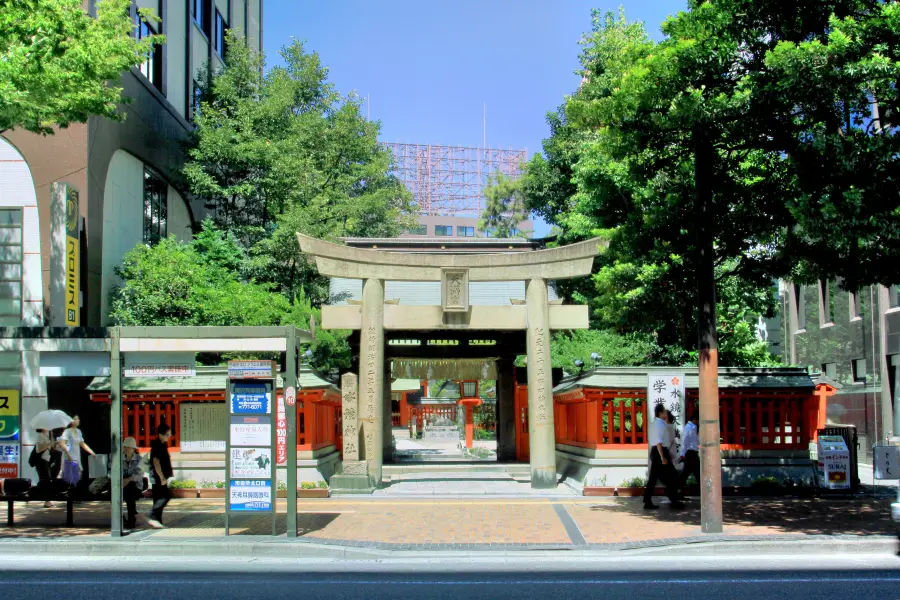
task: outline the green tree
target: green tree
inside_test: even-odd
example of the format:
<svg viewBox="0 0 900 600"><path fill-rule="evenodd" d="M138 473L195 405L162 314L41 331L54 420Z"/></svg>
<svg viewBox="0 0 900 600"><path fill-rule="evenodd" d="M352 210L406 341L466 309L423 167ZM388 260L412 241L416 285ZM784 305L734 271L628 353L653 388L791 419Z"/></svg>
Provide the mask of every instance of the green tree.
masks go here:
<svg viewBox="0 0 900 600"><path fill-rule="evenodd" d="M96 19L86 14L81 0L0 0L0 133L17 128L45 135L53 133L53 127L66 127L73 122L85 122L92 114L118 120L125 117L117 107L123 101L122 88L118 83L122 72L144 61L153 47L165 41L163 36L151 36L138 40L133 37L134 24L130 17L131 0L99 0L96 5ZM141 10L141 18L155 20L152 12Z"/></svg>
<svg viewBox="0 0 900 600"><path fill-rule="evenodd" d="M327 80L328 72L316 53L308 53L299 41L281 49L284 64L265 71L265 58L251 51L240 37L229 37L227 65L218 73L211 73L196 121L194 139L184 171L193 194L205 200L219 226L233 233L248 250L249 271L257 280L273 283L276 289L291 298L304 288L316 304L327 299L327 282L321 280L298 253L295 232L334 240L354 236L395 236L412 220L411 193L390 173L391 153L377 143L380 124L364 119L357 96L341 97Z"/></svg>
<svg viewBox="0 0 900 600"><path fill-rule="evenodd" d="M484 193L486 204L477 227L482 231L490 233L491 237L502 238L525 237L529 232L520 231L520 225L528 216L522 192L520 180L514 180L498 171L492 178L490 184L485 188Z"/></svg>
<svg viewBox="0 0 900 600"><path fill-rule="evenodd" d="M873 96L888 106L897 96L896 40L900 31L897 4L865 0L780 2L775 0L690 0L688 10L668 19L663 27L664 40L656 45L639 34L622 35L634 25L612 15L597 24L585 55L587 84L568 104L568 117L591 135L576 169L581 211L596 217L591 225L609 237L611 249L627 259L662 270L678 264L697 280L701 412L713 419L718 344L716 320L716 280L733 274L760 283L791 272L846 276L850 286L898 280L900 266L884 259L900 249L900 214L893 174L898 162L897 136L880 134L869 126ZM824 240L823 232L807 228L829 224L838 241ZM705 509L701 520L705 530L721 528ZM852 259L833 260L844 247ZM859 174L874 165L879 176ZM730 262L733 266L724 273L716 271Z"/></svg>
<svg viewBox="0 0 900 600"><path fill-rule="evenodd" d="M189 244L180 243L172 236L151 247L140 244L125 255L122 266L116 270L123 283L113 291L110 318L115 325L147 326L156 325L211 326L263 326L292 324L308 330L311 316L321 319L319 312L302 292L292 300L271 289L273 285L248 279L241 273L243 250L232 235L218 229L210 220L205 220L196 238ZM347 368L351 365L345 332L318 331L313 350L313 366L326 371L332 368Z"/></svg>

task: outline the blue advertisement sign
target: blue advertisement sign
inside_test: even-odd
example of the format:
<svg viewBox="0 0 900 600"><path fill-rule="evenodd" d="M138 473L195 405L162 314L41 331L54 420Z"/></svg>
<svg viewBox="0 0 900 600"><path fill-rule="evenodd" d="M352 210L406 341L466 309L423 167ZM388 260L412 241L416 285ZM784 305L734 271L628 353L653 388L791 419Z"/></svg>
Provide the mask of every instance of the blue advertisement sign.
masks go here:
<svg viewBox="0 0 900 600"><path fill-rule="evenodd" d="M230 510L246 512L267 512L272 510L271 480L230 480Z"/></svg>
<svg viewBox="0 0 900 600"><path fill-rule="evenodd" d="M267 385L263 383L236 383L232 385L231 404L231 414L271 414L271 394Z"/></svg>

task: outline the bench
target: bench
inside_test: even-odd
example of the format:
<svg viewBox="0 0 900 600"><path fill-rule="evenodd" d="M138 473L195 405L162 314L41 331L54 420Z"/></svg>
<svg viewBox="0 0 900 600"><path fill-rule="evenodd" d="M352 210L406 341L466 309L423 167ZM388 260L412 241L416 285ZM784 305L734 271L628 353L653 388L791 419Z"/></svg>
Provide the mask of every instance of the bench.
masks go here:
<svg viewBox="0 0 900 600"><path fill-rule="evenodd" d="M75 499L64 498L50 499L37 499L24 495L19 496L0 496L0 502L7 502L7 527L14 527L14 504L17 502L45 502L48 500L55 502L66 502L66 527L74 527L73 505L78 501Z"/></svg>

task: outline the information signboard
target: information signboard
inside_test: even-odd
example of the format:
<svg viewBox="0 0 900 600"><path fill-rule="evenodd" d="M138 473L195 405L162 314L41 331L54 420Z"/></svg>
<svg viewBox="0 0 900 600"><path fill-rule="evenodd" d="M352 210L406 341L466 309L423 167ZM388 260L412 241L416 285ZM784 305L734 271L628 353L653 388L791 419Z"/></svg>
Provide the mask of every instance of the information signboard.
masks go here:
<svg viewBox="0 0 900 600"><path fill-rule="evenodd" d="M676 447L680 452L683 427L685 423L685 392L684 373L660 372L650 372L648 376L648 386L647 390L648 406L647 414L653 421L655 408L659 404L664 405L673 415L675 419L675 438Z"/></svg>
<svg viewBox="0 0 900 600"><path fill-rule="evenodd" d="M874 478L880 480L900 480L900 446L892 445L875 445L873 449L874 463Z"/></svg>
<svg viewBox="0 0 900 600"><path fill-rule="evenodd" d="M271 414L271 386L264 383L254 382L250 383L233 383L230 396L231 398L230 405L232 414Z"/></svg>
<svg viewBox="0 0 900 600"><path fill-rule="evenodd" d="M225 530L229 535L229 515L233 512L270 512L272 516L273 535L276 531L275 488L276 474L273 453L276 449L276 429L273 425L272 402L275 382L271 361L233 361L246 364L254 362L268 366L270 378L264 380L251 373L249 382L243 378L235 378L233 374L245 375L246 373L229 365L228 396L228 425L226 454L228 479Z"/></svg>
<svg viewBox="0 0 900 600"><path fill-rule="evenodd" d="M270 480L230 480L229 505L231 511L244 512L273 512L273 506Z"/></svg>

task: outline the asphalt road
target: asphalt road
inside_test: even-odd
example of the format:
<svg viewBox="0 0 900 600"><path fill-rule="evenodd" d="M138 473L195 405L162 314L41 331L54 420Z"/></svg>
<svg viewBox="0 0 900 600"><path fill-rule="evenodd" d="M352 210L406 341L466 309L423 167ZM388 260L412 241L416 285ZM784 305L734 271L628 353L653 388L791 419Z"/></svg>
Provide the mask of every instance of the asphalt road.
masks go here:
<svg viewBox="0 0 900 600"><path fill-rule="evenodd" d="M34 562L30 570L0 571L0 587L5 597L21 600L59 598L70 600L120 600L124 597L203 600L222 598L246 600L298 598L364 600L400 599L450 599L583 600L587 598L621 599L648 598L698 600L764 599L769 600L841 599L864 600L900 598L900 572L892 561L858 559L849 564L820 555L821 562L832 562L832 568L791 567L765 556L755 568L744 560L732 570L725 565L729 557L699 563L714 567L680 571L697 561L683 562L672 556L672 570L661 569L651 561L629 566L627 562L592 561L590 565L509 559L498 563L471 561L457 563L451 560L413 564L390 561L369 562L365 564L328 562L299 569L281 563L268 567L259 561L203 568L199 563L179 570L177 560L166 565L147 558L144 567L98 557L89 568L74 568L64 561L57 570Z"/></svg>

